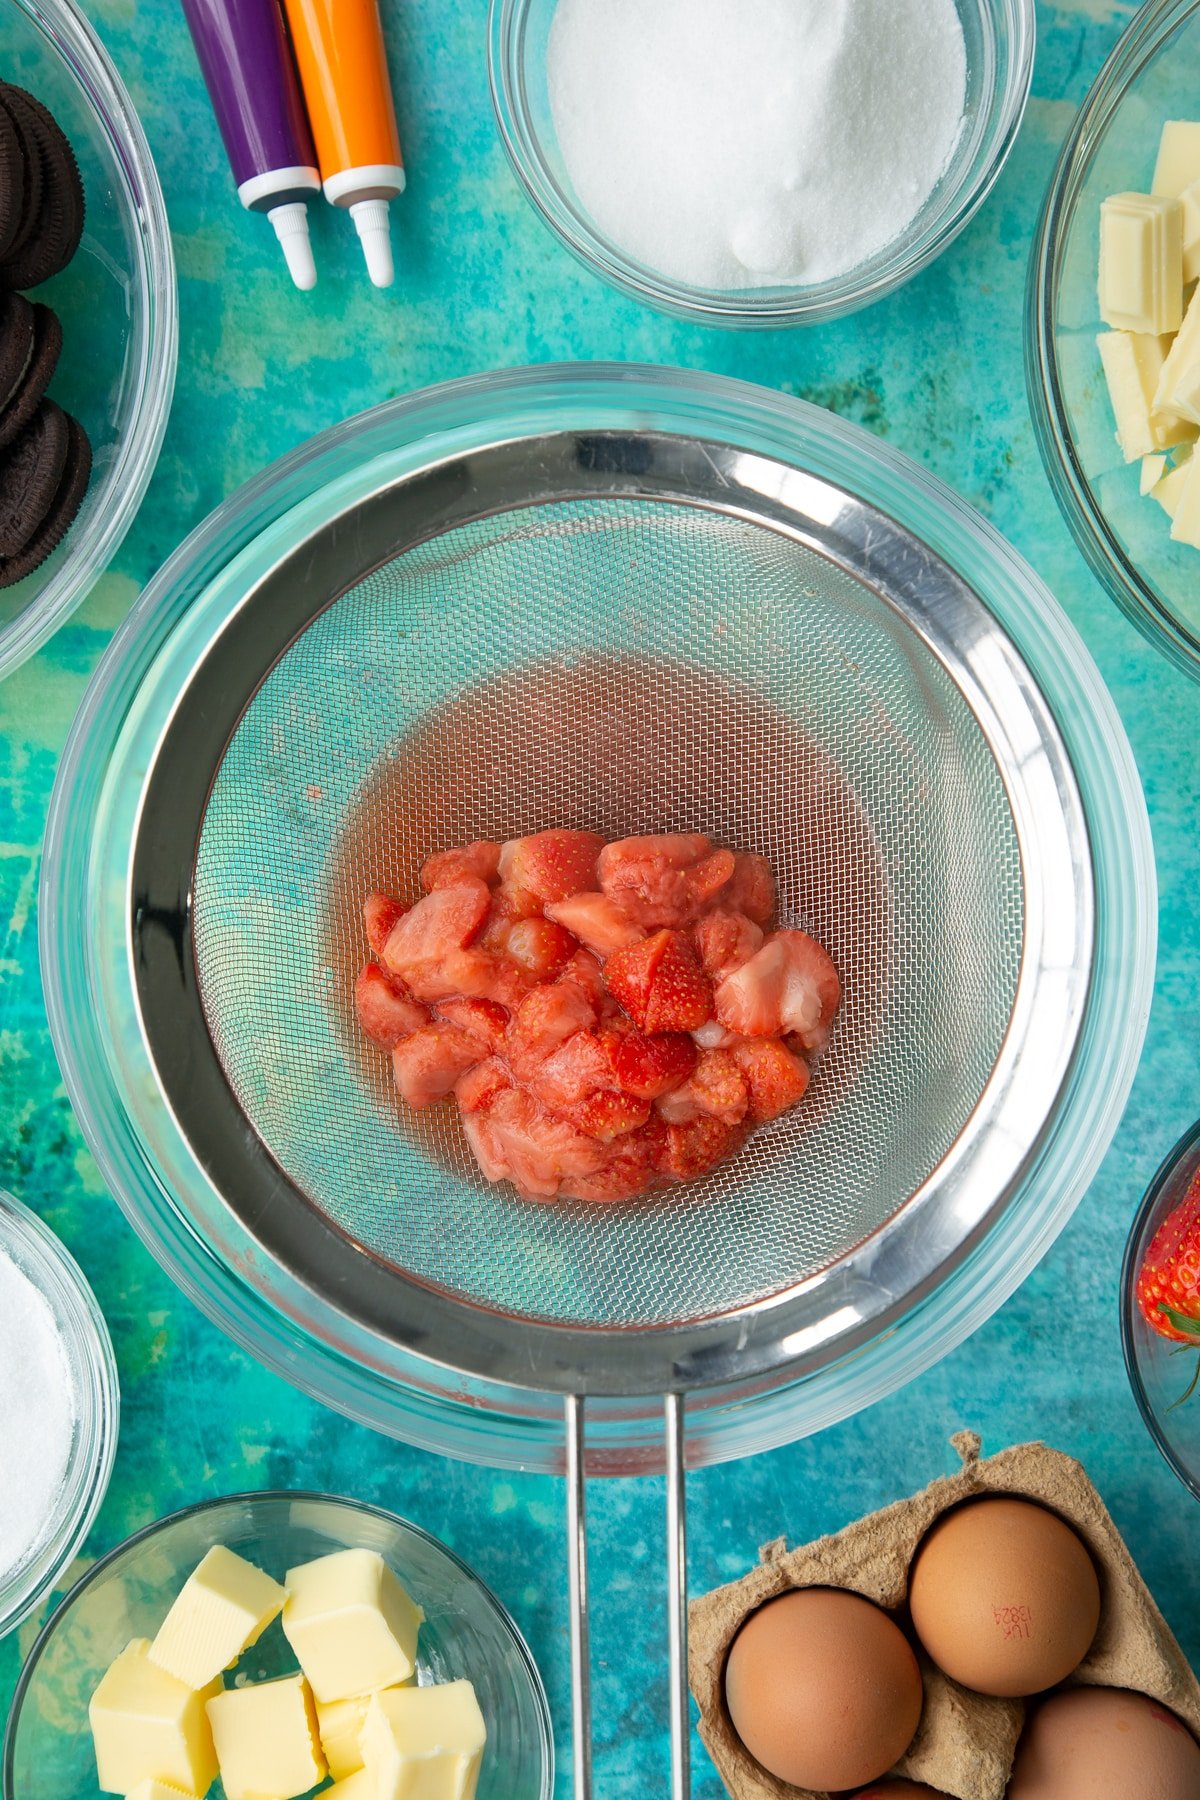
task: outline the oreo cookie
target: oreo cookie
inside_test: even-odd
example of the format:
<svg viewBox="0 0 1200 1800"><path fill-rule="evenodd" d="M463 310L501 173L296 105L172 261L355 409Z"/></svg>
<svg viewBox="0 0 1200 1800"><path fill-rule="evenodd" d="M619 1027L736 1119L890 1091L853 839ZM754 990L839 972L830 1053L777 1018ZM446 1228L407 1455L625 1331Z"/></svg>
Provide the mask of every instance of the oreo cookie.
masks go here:
<svg viewBox="0 0 1200 1800"><path fill-rule="evenodd" d="M39 158L42 178L41 204L17 247L8 249L0 259L0 285L21 289L35 287L66 267L79 245L83 227L84 199L79 170L69 143L49 111L28 91L0 82L0 96L5 114L16 127L27 155Z"/></svg>
<svg viewBox="0 0 1200 1800"><path fill-rule="evenodd" d="M59 319L51 308L37 302L31 308L33 319L32 346L20 382L0 411L0 451L9 446L32 419L54 374L63 345L63 333Z"/></svg>
<svg viewBox="0 0 1200 1800"><path fill-rule="evenodd" d="M0 457L0 559L14 558L24 551L49 513L66 466L70 438L67 417L53 401L42 400L33 419Z"/></svg>
<svg viewBox="0 0 1200 1800"><path fill-rule="evenodd" d="M14 585L38 567L58 547L77 515L89 483L92 465L91 446L84 429L72 415L63 415L67 432L67 450L62 472L47 513L22 551L10 558L0 558L0 589Z"/></svg>
<svg viewBox="0 0 1200 1800"><path fill-rule="evenodd" d="M13 255L26 243L40 216L45 187L43 157L38 142L40 127L38 117L22 89L10 88L0 94L0 107L11 120L19 140L22 166L22 187L20 216L9 241L0 252L4 256Z"/></svg>
<svg viewBox="0 0 1200 1800"><path fill-rule="evenodd" d="M7 254L21 223L26 182L24 150L21 137L12 116L6 108L0 107L0 257Z"/></svg>
<svg viewBox="0 0 1200 1800"><path fill-rule="evenodd" d="M24 383L34 352L35 342L35 316L33 306L22 294L0 294L0 409L5 409Z"/></svg>

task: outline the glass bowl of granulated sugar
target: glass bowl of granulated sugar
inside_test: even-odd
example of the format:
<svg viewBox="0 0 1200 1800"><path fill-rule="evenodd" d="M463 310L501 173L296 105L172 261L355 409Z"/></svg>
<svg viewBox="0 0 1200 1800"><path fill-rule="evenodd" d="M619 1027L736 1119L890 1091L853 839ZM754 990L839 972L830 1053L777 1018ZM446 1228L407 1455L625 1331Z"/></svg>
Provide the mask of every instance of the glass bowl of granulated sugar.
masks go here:
<svg viewBox="0 0 1200 1800"><path fill-rule="evenodd" d="M119 1404L117 1374L110 1338L97 1302L74 1260L39 1218L8 1194L0 1190L0 1638L34 1611L72 1560L90 1528L107 1489L117 1444Z"/></svg>
<svg viewBox="0 0 1200 1800"><path fill-rule="evenodd" d="M489 59L493 102L507 152L528 195L567 246L610 283L663 310L716 325L773 326L814 322L867 305L912 277L940 253L984 202L1015 140L1029 92L1036 32L1034 0L754 0L491 0Z"/></svg>

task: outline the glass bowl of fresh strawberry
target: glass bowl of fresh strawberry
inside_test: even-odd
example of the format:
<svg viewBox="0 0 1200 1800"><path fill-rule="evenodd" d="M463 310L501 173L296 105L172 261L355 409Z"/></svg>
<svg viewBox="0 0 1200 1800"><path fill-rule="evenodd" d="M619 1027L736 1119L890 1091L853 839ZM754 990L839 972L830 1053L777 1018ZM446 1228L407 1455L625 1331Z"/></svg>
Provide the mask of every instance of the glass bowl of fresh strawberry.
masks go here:
<svg viewBox="0 0 1200 1800"><path fill-rule="evenodd" d="M1200 1121L1173 1148L1152 1181L1136 1217L1128 1241L1122 1275L1122 1334L1126 1363L1133 1391L1148 1429L1168 1463L1193 1494L1200 1500Z"/></svg>

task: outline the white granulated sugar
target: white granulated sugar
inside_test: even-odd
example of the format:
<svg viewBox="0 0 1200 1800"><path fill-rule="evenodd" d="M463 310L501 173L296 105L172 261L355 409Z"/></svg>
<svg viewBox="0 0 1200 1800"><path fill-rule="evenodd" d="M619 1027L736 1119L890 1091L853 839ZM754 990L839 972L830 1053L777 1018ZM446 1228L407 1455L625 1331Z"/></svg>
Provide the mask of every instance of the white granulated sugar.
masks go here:
<svg viewBox="0 0 1200 1800"><path fill-rule="evenodd" d="M47 1533L67 1471L76 1416L74 1383L64 1344L48 1303L11 1259L0 1250L0 1585L25 1561Z"/></svg>
<svg viewBox="0 0 1200 1800"><path fill-rule="evenodd" d="M966 51L956 0L560 0L549 37L548 72L552 114L566 168L586 211L620 249L676 280L712 289L825 281L847 273L890 243L912 222L946 168L961 132L966 94Z"/></svg>

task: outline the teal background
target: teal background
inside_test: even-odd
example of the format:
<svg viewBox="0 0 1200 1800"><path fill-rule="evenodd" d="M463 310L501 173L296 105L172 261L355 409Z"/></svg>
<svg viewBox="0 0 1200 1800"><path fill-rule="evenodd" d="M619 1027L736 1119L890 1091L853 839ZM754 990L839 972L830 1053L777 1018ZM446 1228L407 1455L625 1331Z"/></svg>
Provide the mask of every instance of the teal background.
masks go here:
<svg viewBox="0 0 1200 1800"><path fill-rule="evenodd" d="M660 318L598 285L547 233L521 196L495 135L487 91L482 0L384 0L410 179L409 193L392 209L400 282L389 295L371 290L348 221L322 208L313 228L321 285L308 297L290 289L269 227L239 210L178 7L166 0L92 0L88 7L140 109L166 192L180 274L181 356L175 405L160 465L117 563L66 629L0 689L0 1182L39 1210L80 1259L112 1324L126 1406L115 1480L79 1567L161 1513L206 1496L279 1484L322 1487L389 1505L438 1534L468 1559L510 1606L540 1662L558 1727L561 1795L569 1792L567 1625L561 1483L441 1462L344 1423L255 1366L177 1295L108 1199L72 1118L49 1042L38 975L36 897L40 842L57 757L88 676L140 587L180 538L241 481L315 431L379 400L461 373L559 358L645 359L737 374L812 400L863 423L952 483L1025 553L1074 619L1112 689L1132 739L1150 806L1161 880L1161 958L1146 1054L1117 1140L1076 1218L1035 1275L973 1340L909 1388L818 1439L689 1478L693 1593L745 1572L766 1539L806 1540L910 1491L951 1467L948 1434L971 1424L992 1448L1038 1436L1083 1459L1190 1658L1200 1664L1200 1575L1194 1506L1146 1438L1122 1372L1116 1306L1120 1257L1131 1212L1161 1157L1196 1114L1200 958L1196 957L1198 690L1137 637L1090 577L1057 513L1033 442L1022 373L1023 292L1029 244L1052 163L1084 92L1135 6L1087 0L1042 4L1033 102L1013 157L984 212L930 271L867 313L810 331L732 335ZM664 1570L660 1482L594 1484L595 1703L600 1795L662 1792L666 1764ZM0 1713L37 1620L0 1646ZM695 1795L712 1800L724 1791L698 1746Z"/></svg>

